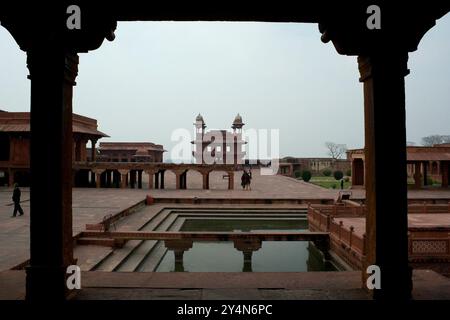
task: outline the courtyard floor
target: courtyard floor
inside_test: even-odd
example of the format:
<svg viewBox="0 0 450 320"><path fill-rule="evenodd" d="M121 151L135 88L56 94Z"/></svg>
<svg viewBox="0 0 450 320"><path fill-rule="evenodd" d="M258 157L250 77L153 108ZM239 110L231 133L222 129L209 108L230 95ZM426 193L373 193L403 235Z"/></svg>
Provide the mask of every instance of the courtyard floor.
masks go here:
<svg viewBox="0 0 450 320"><path fill-rule="evenodd" d="M187 190L175 190L175 178L168 174L166 176L166 190L133 189L103 189L85 188L73 189L73 234L75 235L84 230L86 224L100 222L105 215L118 213L143 200L147 194L161 198L182 198L265 199L336 199L340 190L326 189L288 177L280 176L261 176L254 170L251 191L244 191L240 186L240 172L235 172L235 190L226 190L228 182L221 173L212 174L210 180L211 190L201 190L201 175L194 173L188 176ZM317 298L330 299L342 296L342 292L321 287L330 278L322 273L311 273L310 280L303 280L311 285L281 290L271 290L268 283L266 289L254 286L268 280L269 274L225 274L216 279L226 284L233 277L244 283L253 283L254 287L250 286L244 289L235 288L221 289L205 288L209 276L199 273L194 277L203 277L204 288L192 288L183 292L175 288L176 281L182 279L183 275L172 275L168 278L163 275L155 275L152 281L172 283L174 287L169 287L160 292L151 283L137 290L126 286L119 292L122 297L186 298L191 299L201 298L205 299L212 298L224 299L228 296L236 296L265 298L271 292L270 297L288 299ZM0 294L13 293L8 288L24 281L24 271L6 271L27 260L29 256L29 189L22 188L22 206L26 215L12 219L12 188L0 188L0 275L2 286ZM450 215L442 214L418 215L409 216L410 225L450 225ZM80 295L80 299L112 298L119 293L113 288L100 292L88 281L94 281L89 271L86 276L86 290ZM427 199L431 198L450 199L450 189L448 190L410 190L407 197L415 199ZM348 279L341 282L349 284L346 297L364 298L363 293L359 287L355 287L351 279L360 285L360 272L353 274L348 273ZM364 233L364 219L355 218L343 222L354 226L357 233ZM423 285L420 293L416 292L416 296L431 297L433 294L430 288ZM364 190L352 190L352 198L364 199ZM441 276L421 273L415 278ZM278 274L286 280L291 282L289 273ZM292 277L303 277L301 273L292 273ZM443 279L432 278L431 283L437 283ZM310 288L314 283L320 289L314 290ZM445 288L450 294L450 288L445 281ZM143 276L132 275L138 281ZM127 228L127 224L121 221L122 228ZM439 292L442 288L437 286L434 291ZM110 279L105 275L101 275L101 279ZM124 283L124 280L117 278L118 283ZM3 281L10 276L12 281ZM128 228L132 228L131 219ZM97 254L93 247L92 254ZM277 204L282 207L287 205Z"/></svg>

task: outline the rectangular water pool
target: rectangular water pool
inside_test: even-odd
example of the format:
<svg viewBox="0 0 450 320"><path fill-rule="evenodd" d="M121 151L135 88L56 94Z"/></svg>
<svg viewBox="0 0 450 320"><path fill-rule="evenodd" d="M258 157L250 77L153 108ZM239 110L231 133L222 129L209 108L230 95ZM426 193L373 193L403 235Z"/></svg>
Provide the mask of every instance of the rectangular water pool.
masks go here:
<svg viewBox="0 0 450 320"><path fill-rule="evenodd" d="M226 241L215 241L213 242L194 242L191 249L184 252L182 262L175 263L174 253L168 250L157 267L156 272L184 271L189 272L239 272L243 271L264 272L295 272L318 271L337 271L336 267L329 261L324 261L322 253L311 243L307 241L265 241L261 243L261 248L253 252L249 258L248 254L245 259L243 253L237 250L232 242ZM205 218L186 219L179 231L211 231L236 232L243 231L247 232L256 231L302 231L307 230L308 224L305 217L289 218L276 219L258 218L254 219L244 218L235 219L225 218L220 219L212 218Z"/></svg>

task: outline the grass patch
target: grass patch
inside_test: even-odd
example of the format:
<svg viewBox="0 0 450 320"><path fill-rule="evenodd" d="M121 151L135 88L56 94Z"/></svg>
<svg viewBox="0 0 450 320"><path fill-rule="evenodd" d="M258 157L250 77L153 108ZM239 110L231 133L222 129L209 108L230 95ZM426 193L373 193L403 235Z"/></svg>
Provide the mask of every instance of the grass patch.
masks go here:
<svg viewBox="0 0 450 320"><path fill-rule="evenodd" d="M318 176L313 176L309 182L322 187L330 189L333 189L333 185L335 189L340 189L340 184L341 182L337 180L336 181L334 177ZM344 181L344 189L347 189L351 187L351 183L349 180L348 182Z"/></svg>

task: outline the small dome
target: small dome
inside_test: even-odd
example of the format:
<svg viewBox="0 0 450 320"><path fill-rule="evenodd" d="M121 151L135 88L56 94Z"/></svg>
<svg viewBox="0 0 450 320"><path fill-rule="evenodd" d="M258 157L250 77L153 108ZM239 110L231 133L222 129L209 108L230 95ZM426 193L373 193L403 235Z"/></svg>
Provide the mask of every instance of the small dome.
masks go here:
<svg viewBox="0 0 450 320"><path fill-rule="evenodd" d="M196 122L204 122L204 120L201 114L199 113L196 118Z"/></svg>
<svg viewBox="0 0 450 320"><path fill-rule="evenodd" d="M238 113L235 118L233 122L232 127L234 129L243 129L241 128L245 125L244 124L242 120L242 118L239 113Z"/></svg>
<svg viewBox="0 0 450 320"><path fill-rule="evenodd" d="M242 118L239 113L238 113L235 118L233 123L236 124L242 124Z"/></svg>

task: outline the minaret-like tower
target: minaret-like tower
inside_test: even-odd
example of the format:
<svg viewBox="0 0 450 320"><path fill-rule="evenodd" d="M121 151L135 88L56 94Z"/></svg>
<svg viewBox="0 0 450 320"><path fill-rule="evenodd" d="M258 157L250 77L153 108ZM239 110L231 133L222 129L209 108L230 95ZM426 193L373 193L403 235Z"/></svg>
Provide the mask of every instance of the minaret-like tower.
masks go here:
<svg viewBox="0 0 450 320"><path fill-rule="evenodd" d="M235 118L232 125L233 132L236 133L237 130L237 133L242 133L242 128L245 124L243 123L242 118L239 113L238 113Z"/></svg>
<svg viewBox="0 0 450 320"><path fill-rule="evenodd" d="M203 137L206 126L203 118L201 114L199 113L196 118L194 124L196 128L196 139L204 140L203 139Z"/></svg>
<svg viewBox="0 0 450 320"><path fill-rule="evenodd" d="M201 114L199 113L196 118L195 121L194 125L196 129L195 138L195 140L191 142L195 147L195 151L192 152L193 155L196 161L196 163L203 163L203 152L205 145L204 141L204 137L206 125L203 118Z"/></svg>
<svg viewBox="0 0 450 320"><path fill-rule="evenodd" d="M233 160L233 164L236 165L242 164L244 163L245 151L242 150L243 146L246 142L242 140L242 129L245 124L243 122L241 115L238 113L235 118L233 122L231 127L233 130L233 144L230 149L231 152L233 152L232 158Z"/></svg>

